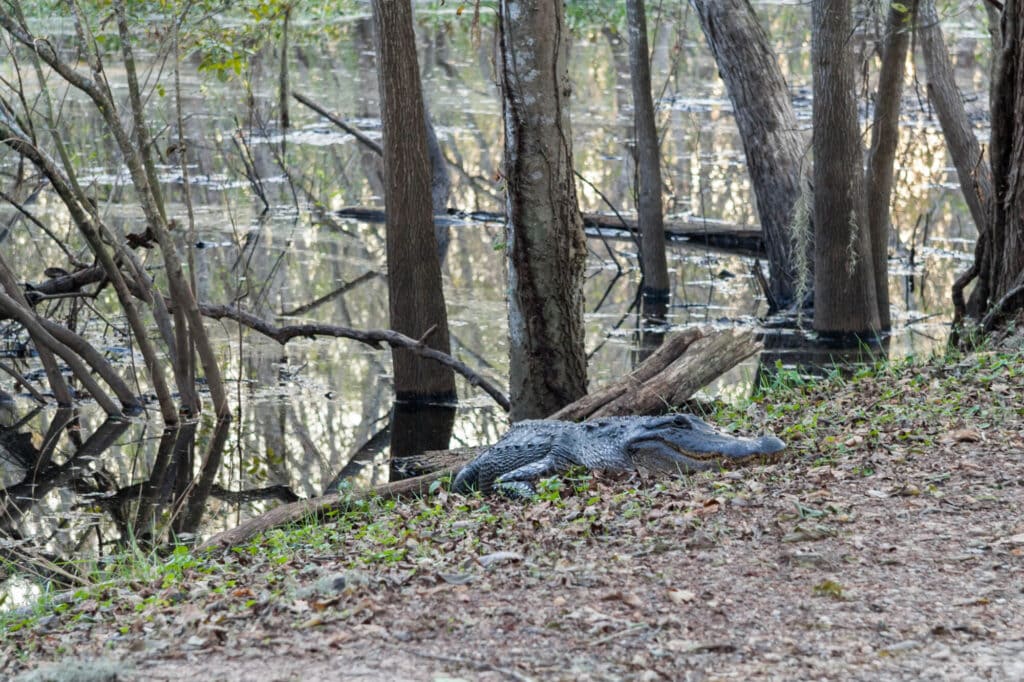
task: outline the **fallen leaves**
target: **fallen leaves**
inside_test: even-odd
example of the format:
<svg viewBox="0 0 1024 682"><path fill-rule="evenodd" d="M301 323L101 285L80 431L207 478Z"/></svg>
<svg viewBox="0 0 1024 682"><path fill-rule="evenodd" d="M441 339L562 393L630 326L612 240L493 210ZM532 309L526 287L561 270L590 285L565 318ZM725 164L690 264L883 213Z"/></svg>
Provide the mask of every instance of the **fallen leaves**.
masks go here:
<svg viewBox="0 0 1024 682"><path fill-rule="evenodd" d="M1007 393L977 386L965 364L952 379L931 367L800 395L798 408L774 417L773 428L801 427L808 437L791 437L792 458L771 466L696 475L682 482L595 477L579 487L565 484L558 498L534 504L457 496L401 501L368 509L364 519L333 518L316 548L289 539L284 564L274 562L275 540L210 567L214 576L191 573L167 588L155 580L75 601L31 630L6 633L0 645L0 676L8 674L25 650L44 660L58 650L111 651L140 660L178 665L177 677L222 659L254 679L267 671L259 661L271 648L303 668L292 676L338 676L337 661L371 660L369 679L434 675L415 659L398 675L381 669L423 647L454 662L470 643L508 669L539 679L684 679L690 677L868 679L935 676L1013 679L1001 665L1024 658L1024 649L993 649L1024 626L1024 458L1024 414L1004 407L1006 395L1024 393L1024 371L999 381L1011 387ZM437 675L472 677L476 669L452 662L438 667Z"/></svg>
<svg viewBox="0 0 1024 682"><path fill-rule="evenodd" d="M696 598L696 594L690 590L673 588L669 588L666 593L671 602L678 605L692 602Z"/></svg>
<svg viewBox="0 0 1024 682"><path fill-rule="evenodd" d="M941 441L947 443L978 443L984 441L984 436L980 430L972 428L962 428L950 431L942 436Z"/></svg>
<svg viewBox="0 0 1024 682"><path fill-rule="evenodd" d="M832 528L823 524L797 524L792 530L782 536L781 542L786 543L809 542L821 540L835 536L837 532Z"/></svg>

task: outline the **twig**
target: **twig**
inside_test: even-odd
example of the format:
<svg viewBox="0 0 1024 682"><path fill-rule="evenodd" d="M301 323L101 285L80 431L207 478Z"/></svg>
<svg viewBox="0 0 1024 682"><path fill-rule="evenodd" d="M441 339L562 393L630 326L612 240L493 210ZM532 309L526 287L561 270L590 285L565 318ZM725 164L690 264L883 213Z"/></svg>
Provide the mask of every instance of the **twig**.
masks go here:
<svg viewBox="0 0 1024 682"><path fill-rule="evenodd" d="M499 388L460 361L417 340L395 331L378 329L362 330L327 324L307 324L278 327L255 315L227 305L199 304L202 315L214 319L231 319L240 324L277 341L283 345L295 337L311 338L321 336L348 338L379 349L381 344L410 350L418 355L431 359L451 368L462 376L472 385L481 389L491 396L506 412L510 410L510 401Z"/></svg>
<svg viewBox="0 0 1024 682"><path fill-rule="evenodd" d="M27 219L45 233L65 254L73 265L78 266L80 263L76 257L68 248L65 242L56 235L43 223L33 214L11 196L2 190L0 190L0 198L9 204Z"/></svg>
<svg viewBox="0 0 1024 682"><path fill-rule="evenodd" d="M13 368L0 362L0 370L4 371L12 377L24 387L38 403L45 405L46 401L45 397L36 389L31 384L26 378Z"/></svg>
<svg viewBox="0 0 1024 682"><path fill-rule="evenodd" d="M10 317L20 323L33 338L36 344L44 345L67 363L72 373L81 383L83 387L96 401L108 415L119 416L122 412L120 408L94 379L90 370L70 348L53 337L43 326L46 321L42 318L38 318L29 310L18 305L16 301L5 293L0 292L0 313ZM108 373L104 378L110 386L111 377Z"/></svg>
<svg viewBox="0 0 1024 682"><path fill-rule="evenodd" d="M769 311L776 311L780 310L776 300L772 293L768 282L762 270L759 259L755 259L754 263L751 267L751 271L759 285L767 300L769 307Z"/></svg>
<svg viewBox="0 0 1024 682"><path fill-rule="evenodd" d="M329 293L324 295L309 303L297 307L291 310L282 312L280 316L289 317L302 315L331 300L346 293L350 290L363 283L380 275L380 273L373 271L369 271L349 282L347 282L340 287Z"/></svg>
<svg viewBox="0 0 1024 682"><path fill-rule="evenodd" d="M370 138L354 127L349 125L339 118L330 113L324 108L298 92L293 91L292 96L298 101L323 116L346 132L352 135L357 140L379 156L383 157L383 150L380 144Z"/></svg>
<svg viewBox="0 0 1024 682"><path fill-rule="evenodd" d="M995 303L981 321L980 325L984 332L990 332L995 326L1004 309L1013 298L1024 293L1024 284L1019 284L1010 290Z"/></svg>
<svg viewBox="0 0 1024 682"><path fill-rule="evenodd" d="M496 672L522 682L533 682L531 678L511 669L500 667L490 663L457 656L447 656L435 654L414 650L409 650L413 655L421 657L459 665L467 666L477 670L486 670Z"/></svg>
<svg viewBox="0 0 1024 682"><path fill-rule="evenodd" d="M639 240L637 235L630 230L630 226L612 202L596 186L577 171L573 171L576 178L590 187L606 203L622 224L623 228L630 232L635 245L639 248ZM619 262L604 235L599 229L598 234L616 267L619 274L622 274L623 270Z"/></svg>

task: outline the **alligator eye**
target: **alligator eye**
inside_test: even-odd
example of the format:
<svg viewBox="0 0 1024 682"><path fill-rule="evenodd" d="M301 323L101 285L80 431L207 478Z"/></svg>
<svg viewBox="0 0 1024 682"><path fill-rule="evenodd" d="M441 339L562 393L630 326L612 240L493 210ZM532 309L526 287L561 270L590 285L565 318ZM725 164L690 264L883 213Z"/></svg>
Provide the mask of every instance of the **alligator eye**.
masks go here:
<svg viewBox="0 0 1024 682"><path fill-rule="evenodd" d="M673 420L673 424L678 427L685 428L692 428L692 424L689 418L685 415L677 415Z"/></svg>

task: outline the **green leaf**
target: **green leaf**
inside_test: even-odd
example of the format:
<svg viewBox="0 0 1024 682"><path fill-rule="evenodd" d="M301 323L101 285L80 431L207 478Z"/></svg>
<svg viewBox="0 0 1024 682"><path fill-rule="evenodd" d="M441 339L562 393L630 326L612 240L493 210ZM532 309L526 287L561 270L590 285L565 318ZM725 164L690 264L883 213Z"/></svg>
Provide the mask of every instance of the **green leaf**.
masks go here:
<svg viewBox="0 0 1024 682"><path fill-rule="evenodd" d="M827 579L814 586L813 591L817 596L826 596L835 599L843 599L843 587L838 582Z"/></svg>

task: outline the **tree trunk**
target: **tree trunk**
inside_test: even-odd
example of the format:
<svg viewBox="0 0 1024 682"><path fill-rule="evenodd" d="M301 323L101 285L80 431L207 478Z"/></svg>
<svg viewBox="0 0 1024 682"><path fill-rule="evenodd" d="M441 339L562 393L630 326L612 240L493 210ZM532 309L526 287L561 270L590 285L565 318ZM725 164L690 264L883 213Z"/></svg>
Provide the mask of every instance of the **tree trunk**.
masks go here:
<svg viewBox="0 0 1024 682"><path fill-rule="evenodd" d="M938 15L933 0L921 0L917 21L918 38L925 67L926 85L928 94L938 116L950 155L957 172L963 194L979 232L983 230L989 214L988 204L992 193L992 181L989 167L982 162L982 151L964 107L962 96L955 82L953 67L944 43Z"/></svg>
<svg viewBox="0 0 1024 682"><path fill-rule="evenodd" d="M771 296L778 308L794 303L798 290L810 288L799 284L802 277L810 284L813 249L809 225L794 225L793 212L801 193L802 163L807 143L799 130L788 89L765 32L761 27L748 0L691 0L728 91L743 144L762 226L769 260ZM807 231L802 235L792 233L791 226Z"/></svg>
<svg viewBox="0 0 1024 682"><path fill-rule="evenodd" d="M568 104L571 87L567 73L566 41L568 37L561 0L538 0L523 2L502 1L499 6L498 43L505 129L504 171L506 186L509 287L510 387L512 421L551 414L586 393L582 282L587 249L574 186Z"/></svg>
<svg viewBox="0 0 1024 682"><path fill-rule="evenodd" d="M1024 0L1007 0L1003 9L1002 44L996 53L991 94L991 141L990 148L993 195L990 207L990 220L979 235L974 267L957 283L962 289L975 273L978 280L966 317L978 322L983 332L990 332L1019 317L1024 307L1024 66L1021 62L1024 55ZM962 326L966 320L962 305L957 311L954 326Z"/></svg>
<svg viewBox="0 0 1024 682"><path fill-rule="evenodd" d="M874 263L873 267L880 325L883 330L891 329L891 320L888 285L888 249L891 230L890 202L894 176L894 162L899 136L899 120L904 80L905 65L910 33L918 0L910 0L903 6L894 3L890 6L872 128L872 139L866 180L868 201L867 213Z"/></svg>
<svg viewBox="0 0 1024 682"><path fill-rule="evenodd" d="M993 253L998 255L993 261L995 268L989 279L993 300L998 300L1020 286L1024 277L1024 67L1021 63L1022 47L1024 40L1024 3L1018 0L1004 5L1004 28L1003 45L997 59L995 77L992 89L992 171L996 193L992 222L992 240L995 247Z"/></svg>
<svg viewBox="0 0 1024 682"><path fill-rule="evenodd" d="M632 86L638 179L637 196L638 219L641 237L641 269L643 276L642 300L644 317L664 318L669 297L669 283L666 259L659 144L651 86L650 63L644 0L626 0L626 7L629 38L631 79Z"/></svg>
<svg viewBox="0 0 1024 682"><path fill-rule="evenodd" d="M815 0L812 5L812 68L813 72L814 190L813 210L815 235L814 329L825 335L874 337L880 329L870 238L864 218L864 187L863 154L856 106L854 64L850 42L853 31L849 0Z"/></svg>
<svg viewBox="0 0 1024 682"><path fill-rule="evenodd" d="M392 329L414 338L423 338L429 346L446 354L450 352L447 319L433 225L433 210L431 200L431 168L428 154L423 102L416 56L411 4L410 0L374 0L373 8L376 30L385 174L385 201L387 213L387 251L390 322ZM455 398L454 374L450 368L418 356L407 349L392 348L396 401L451 403Z"/></svg>

